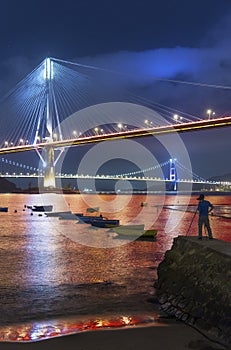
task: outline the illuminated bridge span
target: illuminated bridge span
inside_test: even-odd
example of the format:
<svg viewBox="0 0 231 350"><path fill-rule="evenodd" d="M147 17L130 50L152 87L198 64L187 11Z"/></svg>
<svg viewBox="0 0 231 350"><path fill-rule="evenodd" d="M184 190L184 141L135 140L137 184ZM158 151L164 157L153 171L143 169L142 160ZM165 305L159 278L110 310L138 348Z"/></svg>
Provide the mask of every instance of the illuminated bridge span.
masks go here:
<svg viewBox="0 0 231 350"><path fill-rule="evenodd" d="M176 132L183 132L231 126L231 116L224 116L211 119L211 110L207 120L200 119L187 113L183 113L153 101L149 101L121 87L125 86L123 75L100 68L52 58L47 58L34 70L20 82L0 101L1 130L0 135L0 154L20 153L27 151L36 151L44 167L44 172L28 172L28 176L44 176L44 188L55 188L55 178L64 176L56 173L55 167L65 147L69 147L111 140L169 134ZM115 113L103 109L107 101L117 102L118 114L115 120ZM121 113L117 100L126 102L127 109L125 121L121 119ZM85 110L84 119L81 113L77 123L73 122L73 118L67 118ZM142 180L152 181L157 178L142 177ZM131 103L137 105L136 112L130 108ZM108 179L109 175L96 176L101 179ZM132 180L129 176L120 178ZM26 176L19 171L18 176ZM134 175L134 180L141 180ZM139 109L141 105L147 109ZM76 177L81 175L73 175L70 177ZM120 176L116 174L115 179ZM65 122L70 119L69 123Z"/></svg>
<svg viewBox="0 0 231 350"><path fill-rule="evenodd" d="M231 186L231 182L225 181L210 181L203 178L193 172L189 169L185 168L177 159L171 159L167 161L147 169L144 169L122 174L97 174L93 175L85 174L78 174L56 173L55 176L58 179L89 179L98 180L133 181L156 182L160 182L171 183L175 184L175 191L177 188L177 183L190 183L194 184L215 185L229 187ZM0 170L0 177L11 178L44 178L44 173L39 169L34 168L24 164L19 164L15 162L7 161L7 159L1 158L2 163L4 163L4 171ZM146 176L144 174L164 167L168 167L168 177ZM185 178L178 178L177 171L179 169L183 171L185 175ZM17 168L17 172L11 170L15 167ZM7 170L8 166L10 168ZM20 168L21 172L19 170Z"/></svg>
<svg viewBox="0 0 231 350"><path fill-rule="evenodd" d="M231 126L231 116L225 116L225 117L210 119L212 120L201 120L184 123L176 124L171 124L167 126L162 126L122 131L119 132L103 133L99 135L84 136L80 136L77 138L71 138L64 140L56 141L54 140L49 142L49 146L59 149L63 147L68 147L82 145L90 143L95 143L105 141L128 138L145 137L145 136L166 134L176 132L187 132L202 129L216 128L220 127ZM48 146L48 142L41 142L43 143L30 144L14 146L9 146L0 148L0 154L6 154L20 152L31 151L43 149Z"/></svg>

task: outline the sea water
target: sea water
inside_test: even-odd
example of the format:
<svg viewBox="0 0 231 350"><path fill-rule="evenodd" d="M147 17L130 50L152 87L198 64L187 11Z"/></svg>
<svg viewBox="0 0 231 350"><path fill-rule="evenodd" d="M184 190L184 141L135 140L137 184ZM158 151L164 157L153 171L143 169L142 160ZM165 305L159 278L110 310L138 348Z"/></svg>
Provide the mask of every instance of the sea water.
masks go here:
<svg viewBox="0 0 231 350"><path fill-rule="evenodd" d="M27 340L41 338L52 333L59 333L62 325L70 326L73 332L79 328L98 327L104 323L109 326L113 319L117 325L153 320L155 322L159 317L159 309L155 299L154 283L157 278L157 268L167 250L171 248L175 236L182 235L197 235L197 219L194 215L197 203L196 196L128 195L53 195L1 194L0 199L0 206L9 208L8 213L0 213L0 298L1 302L0 339L24 339L21 333L25 332ZM119 219L121 225L145 223L145 228L154 228L158 230L156 241L142 241L120 238L110 229L95 229L91 226L71 220L60 220L56 217L48 217L43 213L33 212L26 206L52 204L54 211L70 210L74 213L85 213L88 207L100 207L99 212L108 218ZM210 220L214 238L230 241L231 196L211 196L206 198L215 205L214 215Z"/></svg>

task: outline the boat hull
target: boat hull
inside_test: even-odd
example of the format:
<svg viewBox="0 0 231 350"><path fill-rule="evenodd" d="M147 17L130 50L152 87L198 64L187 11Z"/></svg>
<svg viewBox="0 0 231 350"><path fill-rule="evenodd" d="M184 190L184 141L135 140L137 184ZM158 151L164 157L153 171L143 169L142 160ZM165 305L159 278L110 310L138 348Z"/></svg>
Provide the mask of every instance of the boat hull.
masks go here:
<svg viewBox="0 0 231 350"><path fill-rule="evenodd" d="M65 215L72 214L71 211L67 211L65 212L48 212L44 213L47 215L45 216L52 217L60 217L61 215Z"/></svg>
<svg viewBox="0 0 231 350"><path fill-rule="evenodd" d="M119 226L119 220L110 220L107 219L103 220L95 220L91 221L91 225L96 227L105 228L110 228Z"/></svg>
<svg viewBox="0 0 231 350"><path fill-rule="evenodd" d="M8 207L0 207L0 212L8 212Z"/></svg>
<svg viewBox="0 0 231 350"><path fill-rule="evenodd" d="M96 207L92 208L87 208L86 211L87 212L91 213L98 212L100 208L99 207Z"/></svg>
<svg viewBox="0 0 231 350"><path fill-rule="evenodd" d="M75 214L71 213L61 213L59 216L59 220L72 220L77 221L78 219L78 218Z"/></svg>
<svg viewBox="0 0 231 350"><path fill-rule="evenodd" d="M53 209L53 205L50 205L38 206L35 205L30 208L30 209L35 212L51 212Z"/></svg>
<svg viewBox="0 0 231 350"><path fill-rule="evenodd" d="M144 225L123 225L125 226L120 226L116 227L113 229L117 234L121 236L131 237L140 237L151 238L155 238L157 234L157 230L155 229L150 229L146 230L144 229Z"/></svg>
<svg viewBox="0 0 231 350"><path fill-rule="evenodd" d="M88 224L90 224L94 221L102 221L103 219L103 217L101 216L92 216L88 215L90 216L86 215L88 216L82 215L76 215L77 219L78 220Z"/></svg>

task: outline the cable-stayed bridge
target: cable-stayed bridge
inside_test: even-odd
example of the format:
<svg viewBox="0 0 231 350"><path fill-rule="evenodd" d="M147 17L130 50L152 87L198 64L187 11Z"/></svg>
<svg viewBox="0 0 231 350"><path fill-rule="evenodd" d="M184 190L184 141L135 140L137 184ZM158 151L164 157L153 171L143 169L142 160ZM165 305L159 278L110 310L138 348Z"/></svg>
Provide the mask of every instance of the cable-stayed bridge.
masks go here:
<svg viewBox="0 0 231 350"><path fill-rule="evenodd" d="M181 132L231 126L231 116L223 116L216 118L201 119L192 115L181 112L138 96L131 91L123 75L101 68L66 61L47 57L41 64L19 83L5 96L0 100L0 113L2 121L0 136L0 155L32 151L37 153L44 169L25 172L3 174L1 176L44 177L44 188L55 188L55 177L78 177L83 176L87 178L132 180L153 181L184 181L174 175L161 179L149 176L138 176L134 174L120 175L64 174L56 172L55 167L60 158L65 147L69 147L106 141L157 135L171 134L175 132ZM125 108L121 109L121 105L118 101L124 101ZM108 109L108 100L112 105L113 109ZM131 104L135 104L136 108L131 108ZM191 181L200 181L194 177Z"/></svg>

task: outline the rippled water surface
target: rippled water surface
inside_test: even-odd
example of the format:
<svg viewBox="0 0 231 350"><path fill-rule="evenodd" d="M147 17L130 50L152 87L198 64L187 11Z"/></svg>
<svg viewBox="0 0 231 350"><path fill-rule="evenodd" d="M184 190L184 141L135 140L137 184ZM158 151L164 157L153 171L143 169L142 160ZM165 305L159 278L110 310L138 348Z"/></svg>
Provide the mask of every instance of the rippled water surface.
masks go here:
<svg viewBox="0 0 231 350"><path fill-rule="evenodd" d="M8 213L0 213L0 276L1 325L37 320L52 319L73 316L77 316L81 319L91 315L145 314L158 317L158 307L148 301L155 293L153 285L156 276L156 268L163 258L166 251L171 248L173 238L180 234L197 235L197 224L196 219L192 221L197 202L195 197L191 197L188 207L187 197L181 196L147 196L136 195L131 197L124 195L115 196L111 195L89 195L83 197L79 195L66 195L61 198L57 194L43 195L4 194L0 196L0 206L9 208ZM31 214L31 209L24 209L24 205L39 205L41 204L52 204L55 211L66 210L85 213L88 207L100 207L100 212L107 217L120 219L120 224L137 224L144 223L146 228L156 228L158 232L156 241L127 241L123 239L116 239L115 234L106 229L92 229L90 225L79 224L74 221L48 217L44 214L35 213ZM210 219L214 237L230 242L231 196L210 196L206 197L215 205L214 216ZM141 202L146 203L142 208Z"/></svg>

